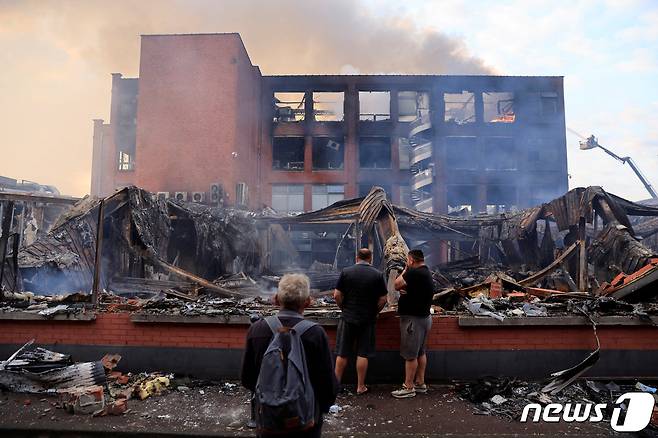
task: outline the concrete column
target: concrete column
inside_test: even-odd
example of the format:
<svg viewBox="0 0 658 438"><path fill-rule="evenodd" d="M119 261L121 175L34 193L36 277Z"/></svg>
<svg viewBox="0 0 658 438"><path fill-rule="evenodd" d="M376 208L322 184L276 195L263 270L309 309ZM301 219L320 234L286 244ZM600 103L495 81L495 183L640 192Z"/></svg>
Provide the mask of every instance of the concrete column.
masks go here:
<svg viewBox="0 0 658 438"><path fill-rule="evenodd" d="M305 119L305 128L307 132L310 132L310 124L314 121L313 112L313 94L312 90L306 90L305 93L304 103Z"/></svg>
<svg viewBox="0 0 658 438"><path fill-rule="evenodd" d="M474 90L474 100L475 108L476 124L484 124L484 108L482 90Z"/></svg>
<svg viewBox="0 0 658 438"><path fill-rule="evenodd" d="M312 211L312 184L304 184L304 210L308 212L308 211Z"/></svg>
<svg viewBox="0 0 658 438"><path fill-rule="evenodd" d="M344 119L346 136L345 137L345 174L347 183L345 189L345 198L352 198L357 196L357 182L359 161L358 152L358 137L359 107L358 92L354 83L349 83L345 95L345 114Z"/></svg>
<svg viewBox="0 0 658 438"><path fill-rule="evenodd" d="M436 88L431 90L430 95L430 115L433 131L433 153L434 171L433 198L434 202L433 209L434 213L447 213L447 192L446 183L447 179L446 156L446 148L443 135L444 113L444 94L442 90Z"/></svg>
<svg viewBox="0 0 658 438"><path fill-rule="evenodd" d="M313 137L307 133L304 138L304 173L307 174L308 178L312 179L313 164L312 159Z"/></svg>
<svg viewBox="0 0 658 438"><path fill-rule="evenodd" d="M391 167L394 173L399 173L400 171L399 139L398 124L399 126L399 113L398 90L392 89L390 92L390 113L392 130L391 131Z"/></svg>
<svg viewBox="0 0 658 438"><path fill-rule="evenodd" d="M487 200L487 185L482 183L477 185L477 199L476 203L473 207L475 213L481 212L486 210Z"/></svg>

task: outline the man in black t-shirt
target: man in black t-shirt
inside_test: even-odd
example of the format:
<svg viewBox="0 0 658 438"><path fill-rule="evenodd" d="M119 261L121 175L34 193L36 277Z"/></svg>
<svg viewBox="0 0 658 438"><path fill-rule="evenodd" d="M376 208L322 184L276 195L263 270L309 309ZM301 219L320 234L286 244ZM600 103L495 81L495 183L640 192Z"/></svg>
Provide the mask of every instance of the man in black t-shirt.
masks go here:
<svg viewBox="0 0 658 438"><path fill-rule="evenodd" d="M340 381L349 358L356 352L357 358L356 366L357 372L357 394L364 394L368 389L365 385L365 380L368 364L368 359L375 354L375 324L377 316L386 303L387 289L382 272L372 266L372 252L366 247L358 250L356 264L343 270L338 281L334 294L337 303L342 311L338 327L336 341L336 363L335 368L336 378Z"/></svg>
<svg viewBox="0 0 658 438"><path fill-rule="evenodd" d="M405 361L405 381L401 389L391 392L395 398L408 398L413 397L418 393L426 393L425 373L427 362L425 350L425 342L431 328L432 321L430 315L433 296L433 284L431 272L425 264L423 251L417 249L409 251L407 258L407 265L404 270L396 279L394 285L396 290L400 291L400 298L398 304L398 312L400 319L401 338L400 347L400 353Z"/></svg>

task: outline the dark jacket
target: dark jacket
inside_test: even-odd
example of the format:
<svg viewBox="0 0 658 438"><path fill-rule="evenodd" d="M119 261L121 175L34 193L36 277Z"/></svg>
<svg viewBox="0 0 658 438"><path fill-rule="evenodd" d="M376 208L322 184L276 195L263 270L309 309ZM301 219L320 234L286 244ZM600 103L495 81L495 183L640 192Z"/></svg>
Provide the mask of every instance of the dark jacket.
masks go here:
<svg viewBox="0 0 658 438"><path fill-rule="evenodd" d="M304 347L309 375L316 399L322 412L327 414L330 406L334 404L338 390L338 383L335 376L333 362L327 336L323 328L318 325L306 331L301 338ZM242 366L241 379L244 387L254 392L263 356L268 347L273 335L268 325L263 319L252 325L247 333L246 346ZM292 327L304 317L298 313L287 310L282 310L277 314L283 326Z"/></svg>

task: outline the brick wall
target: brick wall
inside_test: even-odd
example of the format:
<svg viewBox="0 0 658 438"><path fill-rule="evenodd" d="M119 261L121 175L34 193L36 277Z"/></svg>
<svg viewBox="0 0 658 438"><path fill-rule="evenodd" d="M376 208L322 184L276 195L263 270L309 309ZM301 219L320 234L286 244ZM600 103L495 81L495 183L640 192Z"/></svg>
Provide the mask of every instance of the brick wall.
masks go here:
<svg viewBox="0 0 658 438"><path fill-rule="evenodd" d="M208 324L138 323L131 322L129 313L100 313L94 321L87 322L71 321L32 321L0 320L0 344L21 344L33 338L40 344L53 345L99 345L233 349L242 349L248 325ZM434 317L433 327L428 342L428 350L461 350L465 351L482 350L589 350L596 347L592 329L586 326L546 327L459 327L457 317ZM656 328L648 326L602 326L598 329L602 350L658 350L658 338ZM382 351L396 351L399 347L399 329L397 317L379 320L377 328L377 350ZM333 346L335 340L335 326L327 326L326 330Z"/></svg>
<svg viewBox="0 0 658 438"><path fill-rule="evenodd" d="M238 34L209 35L193 35L148 35L142 37L139 83L139 99L137 119L136 184L150 191L167 191L208 192L212 183L220 182L230 197L228 201L234 203L236 182L247 182L252 188L255 184L254 160L257 143L256 99L259 91L260 73L251 64ZM236 158L232 152L239 152Z"/></svg>

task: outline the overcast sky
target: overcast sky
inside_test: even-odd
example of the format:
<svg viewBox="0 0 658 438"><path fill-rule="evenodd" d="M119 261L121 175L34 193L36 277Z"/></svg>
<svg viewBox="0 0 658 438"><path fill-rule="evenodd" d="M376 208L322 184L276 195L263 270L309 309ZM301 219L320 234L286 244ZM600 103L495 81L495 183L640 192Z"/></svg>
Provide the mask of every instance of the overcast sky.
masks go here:
<svg viewBox="0 0 658 438"><path fill-rule="evenodd" d="M0 0L0 149L0 175L55 185L65 194L82 195L89 191L91 154L92 118L109 118L110 72L137 75L139 58L139 34L181 32L241 32L252 61L266 74L295 73L436 73L449 74L493 72L509 75L565 75L566 126L585 135L596 134L600 143L621 155L631 155L653 183L658 183L658 2L646 0L592 1L416 1L335 0L326 2L280 0L276 2L188 0L107 1L34 1ZM598 150L579 151L577 136L567 133L570 186L602 185L609 191L635 200L649 197L630 169Z"/></svg>

